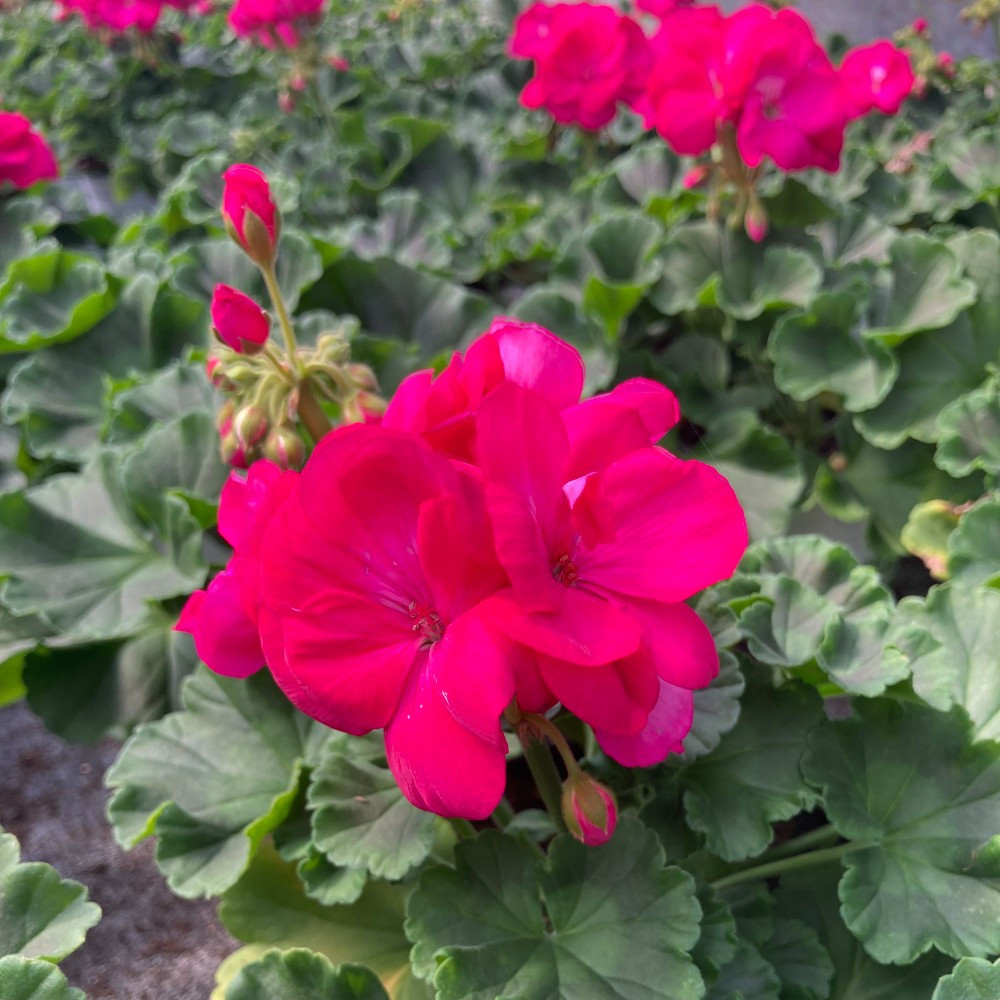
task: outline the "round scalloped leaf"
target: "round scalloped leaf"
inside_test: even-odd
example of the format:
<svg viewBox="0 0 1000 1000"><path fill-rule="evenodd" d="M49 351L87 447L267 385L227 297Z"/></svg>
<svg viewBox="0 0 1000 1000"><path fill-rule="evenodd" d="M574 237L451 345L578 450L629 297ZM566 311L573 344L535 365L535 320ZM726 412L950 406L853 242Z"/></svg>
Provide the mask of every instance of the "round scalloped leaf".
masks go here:
<svg viewBox="0 0 1000 1000"><path fill-rule="evenodd" d="M846 871L839 888L843 919L873 958L884 963L910 964L933 946L954 957L991 955L1000 951L1000 835L1000 745L972 742L971 723L959 707L946 714L918 704L868 700L856 703L852 719L819 727L813 732L801 767L807 779L823 791L825 811L835 828L852 843L842 858Z"/></svg>
<svg viewBox="0 0 1000 1000"><path fill-rule="evenodd" d="M1000 499L992 498L978 503L961 516L957 527L948 539L948 567L951 577L957 582L972 585L986 584L995 585L1000 579Z"/></svg>
<svg viewBox="0 0 1000 1000"><path fill-rule="evenodd" d="M720 655L720 670L709 686L694 692L694 716L691 729L684 739L684 751L676 760L688 763L711 752L718 744L723 735L731 730L736 723L740 712L740 700L745 688L745 682L737 659L733 654L723 651Z"/></svg>
<svg viewBox="0 0 1000 1000"><path fill-rule="evenodd" d="M796 400L807 401L825 391L841 395L848 411L855 412L876 406L888 393L898 373L898 364L892 353L880 344L865 340L857 334L859 307L857 296L849 292L834 292L818 296L807 311L783 316L774 327L768 342L769 355L774 363L774 378L777 386Z"/></svg>
<svg viewBox="0 0 1000 1000"><path fill-rule="evenodd" d="M888 346L897 345L920 331L942 328L952 323L960 313L975 301L977 293L976 285L963 276L963 268L955 254L942 242L921 232L909 232L896 239L890 248L890 267L876 283L865 336L879 341Z"/></svg>
<svg viewBox="0 0 1000 1000"><path fill-rule="evenodd" d="M101 451L82 473L57 475L22 493L0 495L0 572L9 575L2 592L5 605L16 615L39 614L63 640L79 642L117 638L136 632L150 619L149 601L187 594L202 584L206 571L202 556L202 529L181 499L163 493L173 483L143 484L150 492L130 495L121 484L122 451Z"/></svg>
<svg viewBox="0 0 1000 1000"><path fill-rule="evenodd" d="M61 879L58 873L49 865L39 862L19 863L19 847L15 838L0 829L0 956L16 955L29 959L44 959L55 963L78 948L83 942L87 931L100 921L101 909L88 900L86 887L74 881ZM7 1000L8 993L0 992L0 996Z"/></svg>
<svg viewBox="0 0 1000 1000"><path fill-rule="evenodd" d="M705 996L705 1000L779 1000L782 984L774 968L750 942L740 939L735 955L721 970L717 978L711 983Z"/></svg>
<svg viewBox="0 0 1000 1000"><path fill-rule="evenodd" d="M323 956L305 949L293 949L286 951L273 951L241 969L226 990L224 1000L275 1000L279 998L301 1000L389 1000L376 975L364 966L346 965L336 968Z"/></svg>
<svg viewBox="0 0 1000 1000"><path fill-rule="evenodd" d="M939 435L935 460L937 465L955 477L967 475L975 469L980 469L992 475L1000 475L1000 380L994 377L979 388L956 399L942 410L937 423Z"/></svg>
<svg viewBox="0 0 1000 1000"><path fill-rule="evenodd" d="M323 955L333 963L362 962L378 975L391 1000L431 1000L432 989L414 975L410 965L410 944L403 932L404 907L410 888L379 881L370 881L358 899L350 905L325 906L307 896L292 864L283 861L273 848L265 844L253 859L246 873L223 897L219 917L232 934L254 948L307 948ZM230 972L231 967L219 969L219 981Z"/></svg>
<svg viewBox="0 0 1000 1000"><path fill-rule="evenodd" d="M815 803L816 796L802 778L799 765L807 734L822 720L821 699L812 691L800 686L775 689L750 686L743 697L739 719L713 752L682 768L679 774L688 825L705 835L708 849L727 861L737 861L760 854L773 838L772 823L790 818Z"/></svg>
<svg viewBox="0 0 1000 1000"><path fill-rule="evenodd" d="M829 996L832 1000L929 1000L939 977L951 968L952 960L933 950L907 966L880 964L867 954L858 940L846 927L841 916L837 888L841 875L841 868L835 863L803 871L783 874L776 894L778 923L787 918L806 923L820 938L832 964L832 979Z"/></svg>
<svg viewBox="0 0 1000 1000"><path fill-rule="evenodd" d="M774 969L782 983L782 996L795 1000L825 1000L830 994L830 986L834 973L834 967L830 955L813 929L797 919L779 919L774 920L773 933L760 947L761 953Z"/></svg>
<svg viewBox="0 0 1000 1000"><path fill-rule="evenodd" d="M105 778L114 792L107 810L118 842L127 848L155 833L158 837L157 861L175 892L182 896L216 895L238 880L264 836L285 820L298 789L300 770L312 724L279 694L269 674L263 670L247 679L229 679L200 668L185 684L182 693L183 710L137 728Z"/></svg>
<svg viewBox="0 0 1000 1000"><path fill-rule="evenodd" d="M0 957L0 995L6 1000L86 1000L84 993L80 990L69 986L65 976L57 967L47 961L27 959L19 956Z"/></svg>
<svg viewBox="0 0 1000 1000"><path fill-rule="evenodd" d="M313 774L308 794L309 807L312 811L313 842L332 864L353 869L365 869L374 877L397 881L427 858L442 821L432 813L418 809L405 800L389 768L335 751L323 754Z"/></svg>
<svg viewBox="0 0 1000 1000"><path fill-rule="evenodd" d="M115 302L118 283L109 284L104 268L94 259L56 247L42 250L11 265L0 291L0 352L34 350L51 344L73 339L91 328L112 310Z"/></svg>
<svg viewBox="0 0 1000 1000"><path fill-rule="evenodd" d="M856 416L854 422L859 431L877 447L894 449L910 437L929 442L938 441L942 435L942 411L954 401L980 387L988 376L989 368L996 360L996 329L975 321L971 314L961 315L950 327L925 333L900 346L896 353L899 361L899 374L890 392L878 406Z"/></svg>
<svg viewBox="0 0 1000 1000"><path fill-rule="evenodd" d="M412 959L417 972L434 978L439 1000L494 1000L501 996L530 1000L560 1000L564 997L600 997L606 1000L655 1000L669 983L670 1000L696 1000L703 995L702 979L689 954L698 940L700 911L691 877L677 868L664 868L664 852L655 835L635 821L623 820L608 845L588 847L563 834L552 842L547 859L541 863L527 845L493 830L457 844L454 869L441 867L425 872L408 905L406 930L414 945Z"/></svg>
<svg viewBox="0 0 1000 1000"><path fill-rule="evenodd" d="M976 740L997 740L1000 736L1000 673L997 669L996 654L1000 644L1000 591L950 584L933 588L925 599L907 598L900 603L889 641L906 656L912 673L914 691L929 704L943 712L959 704L972 719Z"/></svg>
<svg viewBox="0 0 1000 1000"><path fill-rule="evenodd" d="M940 980L934 992L932 1000L996 1000L1000 995L1000 960L993 963L977 958L964 957L957 964L953 972Z"/></svg>

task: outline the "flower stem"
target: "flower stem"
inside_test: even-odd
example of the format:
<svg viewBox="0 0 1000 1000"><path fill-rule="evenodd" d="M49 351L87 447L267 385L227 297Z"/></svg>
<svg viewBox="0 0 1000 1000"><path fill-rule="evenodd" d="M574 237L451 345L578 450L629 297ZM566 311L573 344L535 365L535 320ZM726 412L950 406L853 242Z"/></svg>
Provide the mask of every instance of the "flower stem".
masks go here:
<svg viewBox="0 0 1000 1000"><path fill-rule="evenodd" d="M311 94L323 120L332 141L337 145L338 139L338 132L328 105L317 80L313 77L310 81L310 88Z"/></svg>
<svg viewBox="0 0 1000 1000"><path fill-rule="evenodd" d="M313 440L315 445L333 428L330 421L316 398L309 380L305 378L299 383L298 414Z"/></svg>
<svg viewBox="0 0 1000 1000"><path fill-rule="evenodd" d="M838 860L849 852L863 849L866 845L849 842L844 844L776 860L738 871L713 881L710 886L715 889L721 889L746 882L773 877L792 871L823 865Z"/></svg>
<svg viewBox="0 0 1000 1000"><path fill-rule="evenodd" d="M516 814L511 804L506 798L502 798L491 815L491 819L498 828L503 829L512 821Z"/></svg>
<svg viewBox="0 0 1000 1000"><path fill-rule="evenodd" d="M465 839L475 837L477 833L476 829L469 820L455 817L450 820L452 826L460 839Z"/></svg>
<svg viewBox="0 0 1000 1000"><path fill-rule="evenodd" d="M831 843L839 838L839 833L832 824L827 824L817 829L813 830L780 844L769 850L762 856L761 861L769 862L801 853L819 846Z"/></svg>
<svg viewBox="0 0 1000 1000"><path fill-rule="evenodd" d="M276 276L273 264L260 268L268 292L275 309L284 338L289 364L292 371L298 371L298 364L296 356L297 343L293 327Z"/></svg>
<svg viewBox="0 0 1000 1000"><path fill-rule="evenodd" d="M564 832L566 828L561 809L562 782L549 749L544 740L530 740L523 744L524 756L540 793L544 804L558 831Z"/></svg>

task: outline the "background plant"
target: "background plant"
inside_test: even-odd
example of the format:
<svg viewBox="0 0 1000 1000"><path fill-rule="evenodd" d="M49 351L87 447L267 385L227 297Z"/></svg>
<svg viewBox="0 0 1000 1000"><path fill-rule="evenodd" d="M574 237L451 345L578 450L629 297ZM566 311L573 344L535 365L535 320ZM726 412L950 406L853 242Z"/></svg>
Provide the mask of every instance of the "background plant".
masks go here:
<svg viewBox="0 0 1000 1000"><path fill-rule="evenodd" d="M370 965L392 997L489 997L537 983L538 995L656 996L668 982L674 997L955 997L964 984L994 978L1000 919L992 836L1000 830L994 653L998 630L998 296L997 75L992 64L965 62L894 117L852 124L840 172L768 177L759 189L772 229L760 245L705 221L706 194L682 185L690 165L624 115L592 142L517 104L529 68L502 56L514 9L501 5L344 3L332 4L322 43L350 66L324 69L290 114L276 110L284 63L227 35L222 14L193 21L169 60L146 67L32 5L0 40L0 91L56 144L67 180L0 205L0 368L5 384L0 442L0 693L27 700L56 732L83 741L136 731L111 774L113 824L124 845L156 835L160 867L179 894L222 896L222 920L247 945L220 970L220 996L255 997L288 980L331 991L332 961ZM553 833L529 791L496 831L472 836L402 801L375 745L330 733L294 712L265 677L229 682L196 667L189 638L171 630L184 598L227 558L213 524L224 468L215 456L214 397L203 375L211 288L222 281L264 300L255 269L226 238L217 214L225 165L250 159L271 174L285 220L279 281L305 340L339 329L389 392L413 366L441 363L501 311L550 326L584 352L591 390L643 373L677 392L686 418L667 444L719 467L742 498L755 541L735 577L697 602L720 647L724 670L700 699L685 755L649 772L614 768L581 729L572 734L588 768L617 792L623 818L610 846L587 849ZM144 198L121 206L98 196L105 179ZM864 562L835 540L854 526L862 531ZM296 950L235 971L273 947ZM357 996L382 989L358 972Z"/></svg>

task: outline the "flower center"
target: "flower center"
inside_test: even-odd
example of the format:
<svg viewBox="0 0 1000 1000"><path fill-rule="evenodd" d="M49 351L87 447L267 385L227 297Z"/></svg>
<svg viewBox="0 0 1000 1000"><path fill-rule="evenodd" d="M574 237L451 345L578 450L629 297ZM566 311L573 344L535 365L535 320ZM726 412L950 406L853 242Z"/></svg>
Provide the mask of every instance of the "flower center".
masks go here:
<svg viewBox="0 0 1000 1000"><path fill-rule="evenodd" d="M575 583L579 577L579 572L569 554L560 557L552 567L552 572L554 579L565 586L569 586Z"/></svg>
<svg viewBox="0 0 1000 1000"><path fill-rule="evenodd" d="M439 613L434 609L421 605L414 601L408 606L408 614L412 623L411 627L413 632L421 636L423 640L421 647L425 648L441 640L444 633L444 627Z"/></svg>

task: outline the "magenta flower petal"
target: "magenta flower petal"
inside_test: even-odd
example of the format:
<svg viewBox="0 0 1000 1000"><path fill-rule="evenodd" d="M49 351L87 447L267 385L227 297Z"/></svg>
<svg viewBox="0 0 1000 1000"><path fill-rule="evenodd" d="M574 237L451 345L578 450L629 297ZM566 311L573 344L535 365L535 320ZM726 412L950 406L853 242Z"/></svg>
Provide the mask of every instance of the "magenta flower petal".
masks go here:
<svg viewBox="0 0 1000 1000"><path fill-rule="evenodd" d="M712 468L699 462L683 462L661 449L651 448L632 453L600 473L604 498L614 512L618 527L614 540L577 553L576 562L579 576L616 594L679 603L705 587L731 575L747 544L747 531L742 509L728 482ZM576 503L586 502L585 492Z"/></svg>
<svg viewBox="0 0 1000 1000"><path fill-rule="evenodd" d="M614 734L604 730L594 729L599 744L608 755L626 767L646 767L661 763L670 753L683 751L683 739L690 730L693 717L693 694L688 690L671 685L660 679L658 699L644 728L634 735Z"/></svg>

